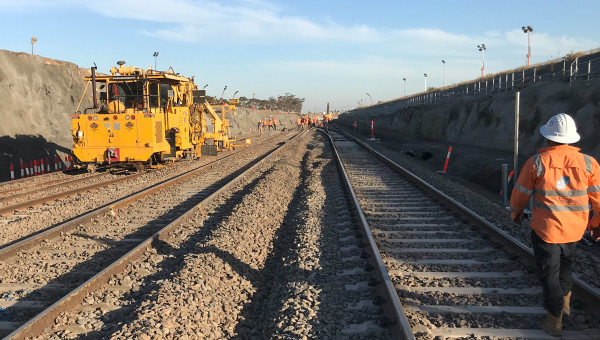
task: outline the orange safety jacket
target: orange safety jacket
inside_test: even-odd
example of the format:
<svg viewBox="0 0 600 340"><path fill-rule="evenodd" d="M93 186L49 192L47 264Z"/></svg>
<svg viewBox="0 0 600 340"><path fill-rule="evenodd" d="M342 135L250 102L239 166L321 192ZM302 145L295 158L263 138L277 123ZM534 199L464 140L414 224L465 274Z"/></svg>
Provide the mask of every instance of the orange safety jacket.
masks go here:
<svg viewBox="0 0 600 340"><path fill-rule="evenodd" d="M600 167L598 163L593 157L580 153L578 148L564 144L556 146L547 147L538 150L539 153L528 159L523 168L513 190L510 203L513 219L524 210L531 196L534 195L533 214L530 224L535 233L543 240L548 243L566 243L579 241L582 237L588 224L590 203L595 213L590 224L594 227L600 223Z"/></svg>
<svg viewBox="0 0 600 340"><path fill-rule="evenodd" d="M277 120L274 116L273 120L273 124L276 125L277 124Z"/></svg>
<svg viewBox="0 0 600 340"><path fill-rule="evenodd" d="M301 125L301 119L299 118L296 120L297 124L297 125Z"/></svg>
<svg viewBox="0 0 600 340"><path fill-rule="evenodd" d="M268 123L269 126L272 126L273 125L273 121L271 120L269 120Z"/></svg>

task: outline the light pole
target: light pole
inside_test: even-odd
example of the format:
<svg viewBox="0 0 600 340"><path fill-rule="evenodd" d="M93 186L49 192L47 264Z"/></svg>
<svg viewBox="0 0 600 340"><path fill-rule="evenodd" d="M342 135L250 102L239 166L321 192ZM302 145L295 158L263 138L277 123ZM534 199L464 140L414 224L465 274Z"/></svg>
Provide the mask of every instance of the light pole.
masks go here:
<svg viewBox="0 0 600 340"><path fill-rule="evenodd" d="M427 89L427 75L428 74L424 73L424 84L425 88L424 90L426 93Z"/></svg>
<svg viewBox="0 0 600 340"><path fill-rule="evenodd" d="M221 97L220 99L222 104L223 104L223 97L224 93L227 88L227 86L225 86L222 92Z"/></svg>
<svg viewBox="0 0 600 340"><path fill-rule="evenodd" d="M32 51L32 56L34 52L34 45L37 41L37 38L36 37L32 37L31 39Z"/></svg>
<svg viewBox="0 0 600 340"><path fill-rule="evenodd" d="M404 84L404 98L406 95L406 78L403 78Z"/></svg>
<svg viewBox="0 0 600 340"><path fill-rule="evenodd" d="M534 29L530 26L522 26L522 28L523 32L528 34L528 45L527 62L527 66L530 66L530 58L531 54L530 53L530 34L533 30Z"/></svg>
<svg viewBox="0 0 600 340"><path fill-rule="evenodd" d="M155 66L154 70L157 70L157 57L159 54L159 52L154 52L153 57L154 55L155 61Z"/></svg>
<svg viewBox="0 0 600 340"><path fill-rule="evenodd" d="M373 105L373 101L370 94L369 93L365 93L369 96L371 103L371 105Z"/></svg>
<svg viewBox="0 0 600 340"><path fill-rule="evenodd" d="M239 91L235 91L233 96L234 100L236 95Z"/></svg>
<svg viewBox="0 0 600 340"><path fill-rule="evenodd" d="M482 52L482 60L481 77L485 76L484 75L484 56L486 48L485 44L482 44L477 46L480 52L481 50Z"/></svg>
<svg viewBox="0 0 600 340"><path fill-rule="evenodd" d="M445 65L446 61L444 60L442 60L443 66L443 81L444 87L446 86L445 71Z"/></svg>

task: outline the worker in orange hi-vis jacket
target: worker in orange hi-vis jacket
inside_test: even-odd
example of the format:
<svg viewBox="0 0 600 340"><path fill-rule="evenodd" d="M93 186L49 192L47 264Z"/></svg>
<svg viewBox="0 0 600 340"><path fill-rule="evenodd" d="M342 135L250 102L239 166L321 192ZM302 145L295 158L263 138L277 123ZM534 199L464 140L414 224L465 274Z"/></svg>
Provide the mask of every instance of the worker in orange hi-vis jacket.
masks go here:
<svg viewBox="0 0 600 340"><path fill-rule="evenodd" d="M268 122L268 126L269 130L271 130L273 126L273 122L272 119L269 119Z"/></svg>
<svg viewBox="0 0 600 340"><path fill-rule="evenodd" d="M275 117L273 117L273 127L276 132L277 129L277 118Z"/></svg>
<svg viewBox="0 0 600 340"><path fill-rule="evenodd" d="M532 229L531 238L537 268L543 288L543 305L547 312L542 328L552 336L562 335L562 315L570 315L570 303L572 284L572 270L575 245L582 237L589 223L594 240L600 239L600 167L597 161L590 156L580 153L578 148L568 145L579 141L580 137L576 130L575 120L567 114L561 113L554 116L540 128L540 132L546 139L547 147L538 150L537 154L527 160L522 169L512 194L510 203L512 212L511 216L517 224L521 224L524 218L524 210L531 196L534 196L532 217L530 224ZM589 206L591 202L593 216L589 221Z"/></svg>
<svg viewBox="0 0 600 340"><path fill-rule="evenodd" d="M300 131L301 129L302 124L302 120L301 118L297 118L296 120L297 126L297 131Z"/></svg>

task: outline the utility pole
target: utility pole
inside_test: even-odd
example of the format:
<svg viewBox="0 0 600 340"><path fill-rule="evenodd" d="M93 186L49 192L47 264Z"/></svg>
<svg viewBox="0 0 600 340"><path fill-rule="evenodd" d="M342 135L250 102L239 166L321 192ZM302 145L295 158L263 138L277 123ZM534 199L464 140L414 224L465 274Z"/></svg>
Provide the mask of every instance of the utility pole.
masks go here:
<svg viewBox="0 0 600 340"><path fill-rule="evenodd" d="M424 73L424 90L426 93L427 89L427 75L428 74Z"/></svg>

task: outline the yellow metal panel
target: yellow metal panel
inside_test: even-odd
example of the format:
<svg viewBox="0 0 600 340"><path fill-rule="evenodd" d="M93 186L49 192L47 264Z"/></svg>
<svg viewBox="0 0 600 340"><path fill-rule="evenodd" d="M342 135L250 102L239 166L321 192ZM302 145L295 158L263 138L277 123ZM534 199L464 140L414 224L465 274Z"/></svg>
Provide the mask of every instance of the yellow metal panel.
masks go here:
<svg viewBox="0 0 600 340"><path fill-rule="evenodd" d="M136 120L126 119L126 117L130 117L130 115L121 114L119 115L115 115L111 116L112 132L114 136L113 140L113 144L117 146L122 148L129 147L137 147L137 137ZM115 121L114 117L118 117Z"/></svg>

